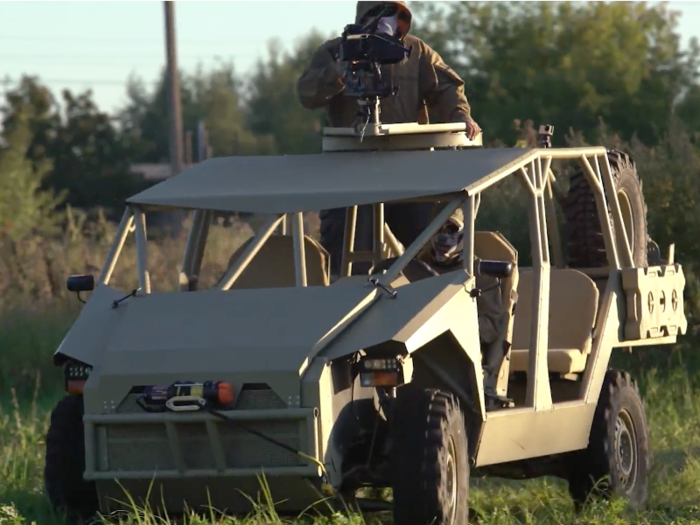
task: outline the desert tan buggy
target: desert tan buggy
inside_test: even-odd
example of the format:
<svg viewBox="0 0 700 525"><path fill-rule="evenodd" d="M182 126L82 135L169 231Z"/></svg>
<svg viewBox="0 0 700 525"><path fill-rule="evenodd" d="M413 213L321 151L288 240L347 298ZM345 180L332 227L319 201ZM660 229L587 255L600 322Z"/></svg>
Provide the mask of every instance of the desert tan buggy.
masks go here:
<svg viewBox="0 0 700 525"><path fill-rule="evenodd" d="M601 147L577 148L490 149L466 138L464 124L377 124L366 129L327 129L321 155L211 158L129 199L112 248L100 276L70 276L68 288L92 294L55 354L55 364L65 366L67 395L54 410L48 435L45 478L48 495L55 506L81 516L119 509L128 492L136 501L173 512L210 505L231 512L247 512L264 476L280 511L300 511L322 500L352 502L362 508L379 508L379 502L352 497L361 487L392 487L395 524L467 524L470 477L485 475L519 479L552 474L568 480L572 499L581 505L601 478L601 496L620 495L642 508L648 497L649 440L643 404L629 374L608 367L613 349L674 343L687 326L683 308L684 275L670 248L668 259L654 266L634 260L628 233L638 221L620 196L638 178L628 157ZM193 221L181 271L179 292L152 292L144 213L149 209L193 209ZM483 191L499 191L500 182L517 177L528 199L532 266L524 266L510 242L499 232L474 230ZM232 256L228 270L212 288L200 289L198 279L213 213L234 211L269 215L269 221ZM580 164L569 190L570 201L579 203L585 220L574 223L593 263L601 248L607 260L590 268L565 264L556 219L553 164L568 159ZM347 211L340 276L331 281L328 254L304 229L303 213L341 207ZM435 218L408 247L398 243L383 217L385 203L439 202ZM457 208L465 217L460 265L441 273L419 256ZM139 283L135 292L113 288L109 283L126 237L134 233ZM365 204L373 209L372 246L364 252L353 249L357 209ZM352 274L353 263L371 262L370 274ZM485 325L497 327L488 338ZM593 219L583 211L598 210Z"/></svg>

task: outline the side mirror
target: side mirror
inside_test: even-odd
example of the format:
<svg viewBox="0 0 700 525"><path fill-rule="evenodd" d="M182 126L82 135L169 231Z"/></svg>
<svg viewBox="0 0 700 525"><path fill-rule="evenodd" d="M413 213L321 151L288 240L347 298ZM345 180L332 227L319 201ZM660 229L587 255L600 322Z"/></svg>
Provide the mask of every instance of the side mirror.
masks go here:
<svg viewBox="0 0 700 525"><path fill-rule="evenodd" d="M67 278L67 289L71 292L77 293L90 291L94 290L95 283L93 275L74 275Z"/></svg>
<svg viewBox="0 0 700 525"><path fill-rule="evenodd" d="M67 289L71 292L73 292L77 294L79 300L83 303L86 303L80 296L80 292L86 292L94 290L95 284L93 275L74 275L67 278Z"/></svg>
<svg viewBox="0 0 700 525"><path fill-rule="evenodd" d="M511 277L513 273L514 267L513 262L505 261L483 260L478 263L477 273L499 279L503 279Z"/></svg>

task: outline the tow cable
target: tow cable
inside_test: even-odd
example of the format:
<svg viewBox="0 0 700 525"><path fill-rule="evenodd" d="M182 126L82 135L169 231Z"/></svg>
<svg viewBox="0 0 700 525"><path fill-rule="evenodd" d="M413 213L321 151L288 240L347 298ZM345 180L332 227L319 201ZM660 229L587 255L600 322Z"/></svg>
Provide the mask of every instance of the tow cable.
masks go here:
<svg viewBox="0 0 700 525"><path fill-rule="evenodd" d="M281 442L258 431L248 427L211 406L211 402L207 398L207 393L218 390L218 383L206 382L202 384L195 384L177 383L164 390L159 389L151 391L139 397L137 404L147 412L161 412L168 410L175 412L204 411L221 420L238 426L243 430L304 459L318 466L321 470L321 491L328 496L335 496L335 491L330 483L328 474L323 463L314 457ZM146 405L145 400L156 401L160 409L154 410ZM188 392L184 395L168 395L168 393L182 393L184 389ZM192 395L193 390L201 395Z"/></svg>

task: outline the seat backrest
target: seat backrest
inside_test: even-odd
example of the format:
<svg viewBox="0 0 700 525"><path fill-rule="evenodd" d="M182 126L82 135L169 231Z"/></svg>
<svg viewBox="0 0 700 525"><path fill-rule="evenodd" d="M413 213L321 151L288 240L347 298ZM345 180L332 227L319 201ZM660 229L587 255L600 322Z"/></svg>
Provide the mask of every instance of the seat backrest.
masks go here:
<svg viewBox="0 0 700 525"><path fill-rule="evenodd" d="M508 261L513 263L514 269L511 277L501 280L501 308L509 314L509 320L506 327L505 340L511 343L513 328L513 320L511 315L516 299L515 291L519 281L519 274L517 265L518 259L517 250L499 232L485 231L476 231L474 239L474 248L475 256L483 260L491 260ZM487 314L483 309L493 305L493 301L487 300L490 298L483 296L476 301L482 315ZM481 281L489 281L484 284L488 287L494 279L477 277L478 286L482 285Z"/></svg>
<svg viewBox="0 0 700 525"><path fill-rule="evenodd" d="M483 260L489 260L508 261L513 263L514 269L512 276L502 280L502 296L503 306L512 312L514 298L511 291L516 289L519 279L517 263L518 259L517 251L505 238L501 233L489 231L476 231L474 238L474 252L476 256Z"/></svg>
<svg viewBox="0 0 700 525"><path fill-rule="evenodd" d="M549 349L577 349L586 354L590 353L592 335L598 308L599 291L593 280L578 270L552 268L550 275L550 297L548 343ZM517 350L529 349L532 317L534 274L532 268L521 269L518 290L518 302L514 321L513 348Z"/></svg>
<svg viewBox="0 0 700 525"><path fill-rule="evenodd" d="M266 241L245 270L234 283L231 289L274 288L296 287L296 276L294 258L294 245L293 236L285 235L273 235ZM308 286L327 286L329 282L329 256L319 243L306 234L304 240L304 246ZM250 238L238 248L229 259L228 268L236 261L254 239Z"/></svg>
<svg viewBox="0 0 700 525"><path fill-rule="evenodd" d="M500 232L488 231L475 231L474 240L475 255L483 259L517 262L517 251L510 243Z"/></svg>

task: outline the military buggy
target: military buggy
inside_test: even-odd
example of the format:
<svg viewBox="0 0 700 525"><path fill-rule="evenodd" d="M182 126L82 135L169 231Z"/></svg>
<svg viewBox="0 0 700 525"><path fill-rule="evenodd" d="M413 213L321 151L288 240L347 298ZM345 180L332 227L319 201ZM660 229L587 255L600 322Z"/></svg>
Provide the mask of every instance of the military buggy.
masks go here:
<svg viewBox="0 0 700 525"><path fill-rule="evenodd" d="M54 505L82 515L118 508L125 488L137 501L150 497L152 506L177 513L186 504L245 512L250 503L241 493L256 494L263 473L280 510L300 511L323 498L351 500L360 487L392 487L395 524L467 524L469 479L483 474L516 479L554 474L568 480L572 498L580 505L601 477L610 479L602 496L620 495L642 508L648 496L649 440L643 404L628 373L608 368L613 349L675 343L687 327L683 309L684 276L672 253L657 265L635 262L625 224L631 224L618 196L621 154L598 147L576 148L490 149L466 138L463 125L375 125L361 133L353 129L326 129L323 154L209 159L129 199L111 251L99 277L71 276L68 289L92 294L55 354L55 363L65 368L68 394L55 409L47 440L46 486ZM598 215L581 239L599 239L607 260L592 267L572 266L564 260L553 192L555 162L575 160L587 185L571 185L579 201L592 202ZM148 209L192 209L193 222L181 271L179 292L154 292L150 284L145 215ZM483 191L496 191L507 178L518 178L528 198L532 265L524 266L512 244L499 232L474 230ZM223 211L269 214L269 221L233 255L227 270L212 289L200 289L198 278L212 214ZM340 275L331 279L328 252L304 230L303 213L342 207L347 212ZM465 216L461 265L442 274L418 258L427 243L457 208ZM403 247L384 220L385 203L439 201L440 211L413 243ZM109 285L126 237L135 234L139 283L134 294ZM366 204L374 210L371 249L357 252L354 245L357 209ZM495 341L483 341L483 318L502 318ZM498 367L486 371L484 355L496 351ZM365 261L373 266L368 274L353 274L353 265Z"/></svg>

